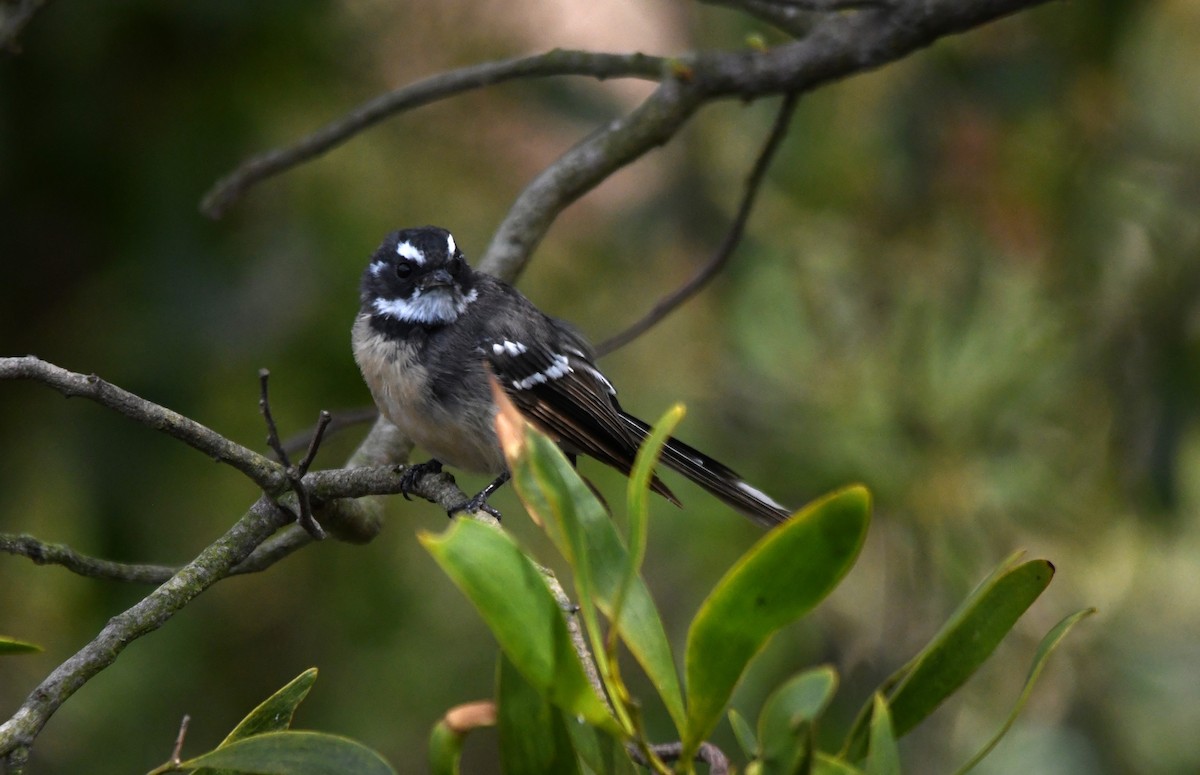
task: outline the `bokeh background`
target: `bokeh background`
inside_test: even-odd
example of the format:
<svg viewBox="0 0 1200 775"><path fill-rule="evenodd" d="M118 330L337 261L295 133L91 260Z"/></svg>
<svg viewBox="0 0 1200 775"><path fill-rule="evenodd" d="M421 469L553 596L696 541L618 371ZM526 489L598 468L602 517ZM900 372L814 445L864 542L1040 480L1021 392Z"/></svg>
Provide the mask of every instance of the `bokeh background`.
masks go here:
<svg viewBox="0 0 1200 775"><path fill-rule="evenodd" d="M752 718L770 687L806 665L834 663L845 680L828 734L927 638L978 580L1016 548L1053 560L1059 576L977 678L902 745L911 772L948 772L984 743L1016 700L1036 642L1056 620L1086 605L1100 608L1056 653L1017 726L980 773L1194 773L1200 770L1200 217L1200 7L1191 0L1049 4L805 97L733 263L698 300L603 363L631 410L652 420L676 400L690 407L683 434L790 504L856 480L874 489L878 512L865 553L841 589L813 616L779 634L748 676L734 704ZM348 349L359 271L382 235L399 225L444 224L476 256L522 186L577 138L638 102L648 84L561 79L477 91L391 120L316 161L260 186L218 223L197 213L201 193L245 156L292 140L378 93L447 68L559 46L666 54L780 39L768 28L729 10L678 0L396 3L303 1L166 4L134 0L115 4L50 3L22 35L23 52L0 62L0 354L34 353L71 370L95 373L261 450L256 369L271 368L275 413L286 433L310 426L319 409L358 408L369 401ZM266 695L311 665L321 673L297 725L350 735L378 749L402 772L424 771L427 730L449 706L489 695L496 649L477 616L416 543L416 533L445 526L436 506L393 498L386 531L370 546L315 545L261 575L225 580L91 681L56 714L36 745L31 773L142 773L168 757L181 715L193 717L185 754L206 750ZM243 477L154 432L34 384L0 383L0 527L117 560L181 564L220 534L256 496ZM560 218L520 283L533 299L600 339L618 330L691 273L719 241L776 106L728 102L706 108L675 141L615 177ZM0 633L42 643L46 653L0 661L0 715L6 719L41 678L147 591L0 555ZM706 591L758 533L699 490L679 483L686 510L655 504L646 574L677 644ZM552 555L507 491L505 525L545 560ZM494 772L495 735L472 738L464 771ZM318 463L336 467L362 435L358 428L331 440ZM617 504L622 480L584 466ZM648 699L650 723L666 739L665 714ZM727 727L715 741L736 751Z"/></svg>

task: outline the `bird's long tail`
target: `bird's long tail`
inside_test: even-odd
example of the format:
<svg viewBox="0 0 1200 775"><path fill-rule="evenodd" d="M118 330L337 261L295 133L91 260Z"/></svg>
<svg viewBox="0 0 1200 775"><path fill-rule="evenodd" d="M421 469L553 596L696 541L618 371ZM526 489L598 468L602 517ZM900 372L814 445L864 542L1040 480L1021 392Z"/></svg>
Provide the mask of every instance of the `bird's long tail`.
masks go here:
<svg viewBox="0 0 1200 775"><path fill-rule="evenodd" d="M775 501L764 493L748 484L734 471L690 446L672 437L664 447L661 458L663 464L683 475L747 517L760 524L770 528L790 517L791 511ZM644 441L651 427L637 418L622 412L622 417L631 433L640 444Z"/></svg>

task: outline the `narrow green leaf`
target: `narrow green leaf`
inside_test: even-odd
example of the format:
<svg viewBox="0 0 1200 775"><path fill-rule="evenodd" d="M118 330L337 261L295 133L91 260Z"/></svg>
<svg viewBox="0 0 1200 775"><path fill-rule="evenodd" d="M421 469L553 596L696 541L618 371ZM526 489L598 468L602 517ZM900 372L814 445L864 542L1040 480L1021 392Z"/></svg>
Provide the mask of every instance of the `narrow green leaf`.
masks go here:
<svg viewBox="0 0 1200 775"><path fill-rule="evenodd" d="M875 693L873 701L873 710L870 726L868 752L865 769L866 775L900 775L901 771L897 744L887 703L881 694Z"/></svg>
<svg viewBox="0 0 1200 775"><path fill-rule="evenodd" d="M783 775L796 772L801 762L811 752L808 731L824 711L836 691L839 678L832 667L824 666L803 672L787 681L772 693L765 702L759 718L758 733L764 775Z"/></svg>
<svg viewBox="0 0 1200 775"><path fill-rule="evenodd" d="M446 573L473 603L495 636L501 648L526 679L558 706L614 734L621 734L620 728L587 680L582 664L572 645L562 612L539 571L506 533L473 520L458 519L442 535L422 534L418 538Z"/></svg>
<svg viewBox="0 0 1200 775"><path fill-rule="evenodd" d="M572 740L559 709L548 702L542 694L524 678L511 661L502 654L499 660L497 680L498 710L497 724L499 733L501 770L508 775L542 775L546 773L562 773L566 775L577 775L579 770Z"/></svg>
<svg viewBox="0 0 1200 775"><path fill-rule="evenodd" d="M628 561L613 604L612 618L619 618L628 590L633 584L641 568L647 543L650 484L663 448L685 415L685 408L680 404L676 404L667 411L652 428L651 432L638 451L627 485L627 517L629 521Z"/></svg>
<svg viewBox="0 0 1200 775"><path fill-rule="evenodd" d="M249 737L267 732L280 731L290 728L297 707L306 697L317 677L316 667L306 670L254 709L227 735L218 748ZM227 769L220 770L207 767L196 770L195 775L229 775L235 771Z"/></svg>
<svg viewBox="0 0 1200 775"><path fill-rule="evenodd" d="M226 745L235 741L266 732L279 731L289 728L299 704L304 700L311 689L318 675L318 669L314 667L306 670L279 690L249 713L229 734L220 745Z"/></svg>
<svg viewBox="0 0 1200 775"><path fill-rule="evenodd" d="M0 655L36 653L43 651L42 647L36 644L15 639L4 636L0 636Z"/></svg>
<svg viewBox="0 0 1200 775"><path fill-rule="evenodd" d="M397 775L388 763L376 752L356 741L340 736L308 731L281 731L265 733L242 739L180 764L180 769L191 770L203 767L209 767L259 775L343 775L350 772L359 775Z"/></svg>
<svg viewBox="0 0 1200 775"><path fill-rule="evenodd" d="M768 533L728 571L702 605L689 630L686 648L686 668L689 705L683 759L688 760L712 729L749 662L778 629L806 614L835 587L852 565L864 541L870 517L870 495L864 487L854 486L817 500Z"/></svg>
<svg viewBox="0 0 1200 775"><path fill-rule="evenodd" d="M556 445L540 434L531 431L527 436L525 458L513 465L513 483L525 506L539 516L557 547L577 570L576 583L580 583L576 556L586 557L589 593L597 607L612 620L616 598L630 563L629 554L608 514ZM639 575L635 575L627 588L619 620L615 624L621 637L658 692L669 714L682 732L685 722L681 687L666 633L647 587ZM558 497L556 492L565 492L568 497ZM566 532L569 521L571 534Z"/></svg>
<svg viewBox="0 0 1200 775"><path fill-rule="evenodd" d="M973 592L924 649L885 682L880 690L887 694L896 736L903 736L931 713L936 707L961 686L990 655L1019 618L1046 588L1053 576L1053 566L1045 560L1033 560L1014 566L1011 559L1005 562ZM848 759L857 760L864 755L867 741L866 726L869 710L865 709L859 715L848 737L844 750Z"/></svg>
<svg viewBox="0 0 1200 775"><path fill-rule="evenodd" d="M729 720L736 739L746 759L752 759L759 758L759 745L754 730L746 719L735 709L730 709L728 713Z"/></svg>
<svg viewBox="0 0 1200 775"><path fill-rule="evenodd" d="M999 731L989 742L958 771L958 775L964 775L990 753L1013 725L1031 694L1035 683L1049 657L1074 626L1080 621L1096 612L1096 608L1087 608L1072 614L1061 621L1044 636L1036 651L1035 656L1023 688L1015 705Z"/></svg>

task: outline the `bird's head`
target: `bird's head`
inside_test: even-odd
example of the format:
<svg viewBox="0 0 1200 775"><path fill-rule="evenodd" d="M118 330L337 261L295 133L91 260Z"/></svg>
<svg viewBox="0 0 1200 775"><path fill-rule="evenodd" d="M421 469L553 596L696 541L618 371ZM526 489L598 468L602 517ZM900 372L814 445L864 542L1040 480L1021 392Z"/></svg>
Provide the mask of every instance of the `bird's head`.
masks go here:
<svg viewBox="0 0 1200 775"><path fill-rule="evenodd" d="M427 226L396 231L390 233L373 255L362 277L361 298L364 310L374 316L403 324L426 326L444 325L455 321L477 297L474 274L449 232L437 227Z"/></svg>

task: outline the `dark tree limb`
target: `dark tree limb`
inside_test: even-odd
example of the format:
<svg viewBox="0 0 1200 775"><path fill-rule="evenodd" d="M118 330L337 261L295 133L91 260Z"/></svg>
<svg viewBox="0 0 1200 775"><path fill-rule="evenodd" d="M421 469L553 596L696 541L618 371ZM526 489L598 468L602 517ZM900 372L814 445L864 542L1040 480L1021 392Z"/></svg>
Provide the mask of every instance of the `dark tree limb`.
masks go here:
<svg viewBox="0 0 1200 775"><path fill-rule="evenodd" d="M282 493L287 488L287 476L283 467L266 457L226 438L198 422L113 385L96 376L72 372L33 356L18 357L0 357L0 380L13 379L33 380L54 388L67 397L85 397L142 424L171 436L206 454L213 459L239 470L265 491L274 494Z"/></svg>
<svg viewBox="0 0 1200 775"><path fill-rule="evenodd" d="M210 545L168 580L132 607L112 618L94 639L56 669L36 687L15 714L0 726L0 761L16 770L24 766L31 745L52 714L84 684L102 670L112 664L129 643L159 628L200 593L227 575L228 571L286 522L286 518L270 499L264 495L220 538Z"/></svg>
<svg viewBox="0 0 1200 775"><path fill-rule="evenodd" d="M624 346L651 328L697 293L726 266L743 235L757 195L774 155L786 134L798 100L796 94L788 94L784 98L770 133L747 180L744 194L732 224L721 244L707 262L683 285L656 303L646 315L622 331L596 346L597 355L602 356Z"/></svg>
<svg viewBox="0 0 1200 775"><path fill-rule="evenodd" d="M201 211L212 218L219 218L253 185L317 157L384 119L393 115L468 91L513 80L567 75L586 76L599 79L622 78L661 79L664 60L638 53L622 55L556 49L539 55L492 62L442 73L395 90L362 104L343 117L328 124L290 146L269 151L244 161L232 172L215 184L202 200Z"/></svg>

